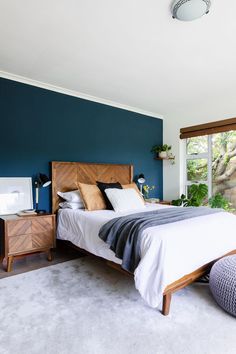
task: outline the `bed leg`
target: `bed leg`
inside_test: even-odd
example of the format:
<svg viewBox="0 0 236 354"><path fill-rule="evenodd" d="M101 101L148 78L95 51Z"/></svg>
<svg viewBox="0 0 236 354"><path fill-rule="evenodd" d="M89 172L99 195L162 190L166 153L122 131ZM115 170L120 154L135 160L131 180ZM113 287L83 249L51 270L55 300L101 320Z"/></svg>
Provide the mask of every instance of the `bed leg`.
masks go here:
<svg viewBox="0 0 236 354"><path fill-rule="evenodd" d="M163 295L163 300L162 313L165 317L166 316L169 314L171 299L172 294L170 293Z"/></svg>

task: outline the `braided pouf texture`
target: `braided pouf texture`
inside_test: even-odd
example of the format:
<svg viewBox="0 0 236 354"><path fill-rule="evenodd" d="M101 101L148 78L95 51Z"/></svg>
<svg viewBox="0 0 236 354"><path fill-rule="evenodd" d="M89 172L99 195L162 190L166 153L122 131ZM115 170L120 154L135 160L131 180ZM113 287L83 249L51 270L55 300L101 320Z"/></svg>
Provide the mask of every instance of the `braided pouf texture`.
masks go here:
<svg viewBox="0 0 236 354"><path fill-rule="evenodd" d="M236 317L236 255L228 256L223 258L215 263L212 268L210 274L210 279L209 283L212 294L217 303L226 311Z"/></svg>

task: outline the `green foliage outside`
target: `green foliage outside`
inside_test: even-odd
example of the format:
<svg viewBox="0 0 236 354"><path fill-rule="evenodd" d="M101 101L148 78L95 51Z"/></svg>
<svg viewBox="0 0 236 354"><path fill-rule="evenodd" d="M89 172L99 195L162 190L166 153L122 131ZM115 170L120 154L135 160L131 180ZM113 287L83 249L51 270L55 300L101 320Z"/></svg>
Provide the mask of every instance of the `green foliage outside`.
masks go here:
<svg viewBox="0 0 236 354"><path fill-rule="evenodd" d="M209 199L209 206L212 208L221 208L225 210L230 212L234 212L235 210L236 209L232 208L232 204L225 198L219 193L216 194L216 195Z"/></svg>
<svg viewBox="0 0 236 354"><path fill-rule="evenodd" d="M227 208L225 203L229 203L229 209L233 210L227 198L231 198L232 205L236 207L236 131L230 131L212 135L212 159L211 163L212 169L212 185L214 200L218 201L226 210ZM208 173L208 168L207 159L202 158L196 159L187 159L187 177L188 181L207 181ZM205 153L208 151L208 136L201 136L187 139L187 155L195 155ZM223 198L227 202L223 203ZM219 195L221 195L221 201Z"/></svg>

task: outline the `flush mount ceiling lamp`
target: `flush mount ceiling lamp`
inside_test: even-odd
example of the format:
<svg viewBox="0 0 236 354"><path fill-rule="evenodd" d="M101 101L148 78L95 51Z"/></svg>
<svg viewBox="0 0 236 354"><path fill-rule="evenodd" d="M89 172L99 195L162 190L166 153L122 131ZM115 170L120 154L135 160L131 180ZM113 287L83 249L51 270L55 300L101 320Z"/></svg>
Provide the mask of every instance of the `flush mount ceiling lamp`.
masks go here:
<svg viewBox="0 0 236 354"><path fill-rule="evenodd" d="M211 5L211 1L209 0L175 0L172 9L172 17L182 21L191 21L199 18L208 13Z"/></svg>

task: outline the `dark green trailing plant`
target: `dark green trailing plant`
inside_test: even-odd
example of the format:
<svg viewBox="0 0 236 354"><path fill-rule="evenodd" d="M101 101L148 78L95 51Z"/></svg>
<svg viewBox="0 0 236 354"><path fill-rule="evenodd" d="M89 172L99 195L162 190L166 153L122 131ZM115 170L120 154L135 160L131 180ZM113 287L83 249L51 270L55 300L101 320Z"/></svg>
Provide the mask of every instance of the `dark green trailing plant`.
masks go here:
<svg viewBox="0 0 236 354"><path fill-rule="evenodd" d="M232 208L232 204L224 197L223 196L222 194L218 193L216 195L210 198L208 203L211 208L221 208L225 210L230 212L234 212L235 210L236 209Z"/></svg>
<svg viewBox="0 0 236 354"><path fill-rule="evenodd" d="M182 194L180 198L176 200L172 200L172 205L177 206L181 206L186 207L193 206L198 207L206 204L206 201L208 192L208 188L206 184L193 184L189 187L188 192L188 198L186 195Z"/></svg>
<svg viewBox="0 0 236 354"><path fill-rule="evenodd" d="M150 152L157 153L164 151L170 151L172 147L170 145L166 144L162 145L154 145L151 150L152 151Z"/></svg>
<svg viewBox="0 0 236 354"><path fill-rule="evenodd" d="M179 199L173 200L172 200L171 204L175 206L181 206L185 207L188 206L188 201L189 201L187 197L185 196L187 195L182 194Z"/></svg>
<svg viewBox="0 0 236 354"><path fill-rule="evenodd" d="M231 212L235 212L235 208L232 208L232 205L222 194L218 193L214 196L209 199L207 204L207 199L208 189L207 185L203 184L193 184L189 187L188 194L188 198L186 195L182 194L179 199L175 200L172 201L172 205L177 206L181 206L186 207L193 206L198 207L204 205L210 206L212 208L220 208L225 210L226 211Z"/></svg>

